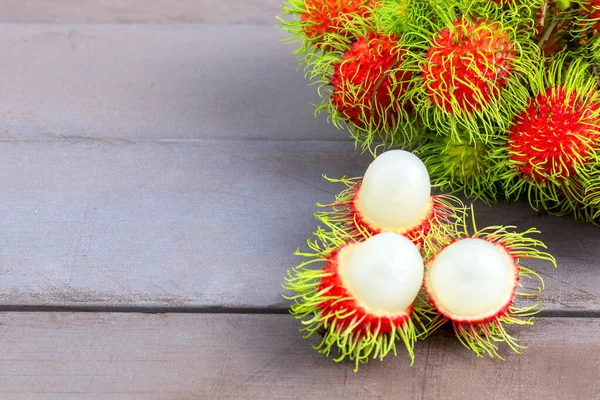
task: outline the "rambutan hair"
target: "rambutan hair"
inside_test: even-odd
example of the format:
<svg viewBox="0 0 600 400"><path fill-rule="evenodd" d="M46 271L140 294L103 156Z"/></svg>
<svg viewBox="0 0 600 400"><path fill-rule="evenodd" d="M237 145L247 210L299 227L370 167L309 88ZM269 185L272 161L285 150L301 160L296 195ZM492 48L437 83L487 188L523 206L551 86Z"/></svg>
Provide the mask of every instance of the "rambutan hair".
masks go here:
<svg viewBox="0 0 600 400"><path fill-rule="evenodd" d="M405 101L411 101L419 118L425 126L441 135L450 135L458 138L465 135L470 139L477 139L486 142L508 126L515 105L509 101L512 96L505 96L506 92L521 92L525 90L521 78L531 73L531 60L535 58L537 51L532 38L535 32L533 18L524 19L516 12L505 11L492 2L441 0L432 3L433 17L412 15L408 20L408 26L400 44L407 49L403 68L411 71L413 80L407 92Z"/></svg>
<svg viewBox="0 0 600 400"><path fill-rule="evenodd" d="M373 7L379 0L287 0L282 7L282 13L291 15L291 19L278 18L287 34L282 41L292 43L300 42L300 47L294 52L308 58L319 52L339 51L339 43L351 43L356 39L355 35L361 31L353 29L354 25L364 26L373 24L370 17ZM301 58L301 65L305 60Z"/></svg>
<svg viewBox="0 0 600 400"><path fill-rule="evenodd" d="M529 81L531 95L514 97L512 101L521 105L512 120L502 146L496 148L493 155L498 161L495 167L503 182L506 197L517 198L525 193L533 209L542 209L557 215L571 214L581 221L593 221L598 215L600 204L599 185L600 169L600 93L597 88L597 80L591 73L591 66L581 59L573 60L565 67L565 58L561 57L546 65L541 59Z"/></svg>
<svg viewBox="0 0 600 400"><path fill-rule="evenodd" d="M339 51L312 55L306 63L310 81L319 86L318 92L324 100L317 106L316 113L325 112L329 115L332 122L338 129L348 129L351 135L362 148L364 152L371 149L374 142L386 148L394 146L404 147L414 143L419 127L410 102L402 101L412 79L411 72L403 69L405 51L398 45L399 39L398 35L378 33L367 26L356 27L353 28L355 41L349 44L330 35L328 43Z"/></svg>
<svg viewBox="0 0 600 400"><path fill-rule="evenodd" d="M481 200L487 204L496 203L499 199L499 193L498 188L500 180L496 171L492 168L496 162L490 152L494 145L494 140L487 143L467 137L443 136L438 136L431 134L427 141L422 144L415 150L415 154L420 157L428 169L432 182L443 192L456 193L460 192L469 198Z"/></svg>
<svg viewBox="0 0 600 400"><path fill-rule="evenodd" d="M556 261L552 255L540 249L546 249L544 243L529 236L540 232L533 228L521 233L513 231L516 227L512 226L491 226L478 231L473 220L474 233L470 234L465 224L452 243L426 262L425 281L425 291L432 306L438 312L438 316L428 328L429 334L446 322L451 322L456 335L463 345L473 351L479 356L487 355L502 359L497 343L505 342L513 352L519 353L525 346L519 344L517 339L507 332L505 325L533 325L533 317L541 311L541 301L528 305L517 304L519 298L535 298L539 296L544 288L543 280L537 272L523 265L524 261L530 259L546 261L556 267ZM432 266L438 256L450 246L458 243L465 239L480 239L493 245L499 252L504 254L505 258L509 263L510 273L514 282L506 302L497 309L482 317L470 317L455 315L453 311L446 309L442 303L436 297L435 289L432 285L430 276ZM476 257L473 253L467 257Z"/></svg>

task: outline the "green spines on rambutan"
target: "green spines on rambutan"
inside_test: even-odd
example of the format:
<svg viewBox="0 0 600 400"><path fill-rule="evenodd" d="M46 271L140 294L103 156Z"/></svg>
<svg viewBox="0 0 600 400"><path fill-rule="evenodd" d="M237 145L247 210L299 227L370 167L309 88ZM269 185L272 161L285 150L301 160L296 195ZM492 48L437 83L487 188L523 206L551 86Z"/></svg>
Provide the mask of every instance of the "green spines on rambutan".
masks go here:
<svg viewBox="0 0 600 400"><path fill-rule="evenodd" d="M508 125L514 105L507 101L504 92L525 90L520 79L531 71L531 61L535 56L535 48L532 44L533 24L522 24L518 18L510 18L503 14L501 19L496 8L479 9L477 14L462 10L459 3L441 2L435 5L436 19L430 20L411 19L402 43L407 49L407 57L403 66L413 72L413 81L406 100L413 103L417 114L424 125L440 134L456 136L466 134L472 139L487 141L499 130L505 129Z"/></svg>
<svg viewBox="0 0 600 400"><path fill-rule="evenodd" d="M282 13L294 16L290 19L280 19L283 29L289 33L284 40L290 42L301 42L300 48L295 52L300 55L309 56L316 51L336 51L336 47L326 42L333 36L338 41L353 42L356 31L351 28L355 23L362 24L364 20L369 18L373 5L379 0L288 0L282 7Z"/></svg>
<svg viewBox="0 0 600 400"><path fill-rule="evenodd" d="M408 85L411 80L411 71L403 70L404 50L398 45L399 39L396 35L376 33L368 28L361 32L357 29L355 42L349 45L337 42L338 50L346 49L341 53L325 53L313 56L307 64L313 81L320 85L319 92L324 100L317 108L317 112L328 112L335 127L347 129L365 151L376 141L383 141L388 147L393 145L406 146L413 142L418 130L411 104L400 101L409 89ZM334 43L335 38L331 39L329 43Z"/></svg>
<svg viewBox="0 0 600 400"><path fill-rule="evenodd" d="M499 180L492 167L496 164L490 152L495 143L486 143L466 137L438 136L433 136L420 146L415 152L422 159L428 170L431 178L439 190L454 193L461 192L470 198L479 199L488 204L496 203L499 198L498 188Z"/></svg>
<svg viewBox="0 0 600 400"><path fill-rule="evenodd" d="M526 193L532 207L558 214L574 214L581 220L590 221L594 219L595 210L600 204L595 195L596 181L600 174L600 93L597 88L597 81L590 71L590 65L580 59L573 61L566 67L564 57L552 61L548 66L540 63L530 81L531 96L512 99L521 103L520 109L513 118L503 145L495 150L495 155L499 160L496 166L504 177L506 197L516 197Z"/></svg>

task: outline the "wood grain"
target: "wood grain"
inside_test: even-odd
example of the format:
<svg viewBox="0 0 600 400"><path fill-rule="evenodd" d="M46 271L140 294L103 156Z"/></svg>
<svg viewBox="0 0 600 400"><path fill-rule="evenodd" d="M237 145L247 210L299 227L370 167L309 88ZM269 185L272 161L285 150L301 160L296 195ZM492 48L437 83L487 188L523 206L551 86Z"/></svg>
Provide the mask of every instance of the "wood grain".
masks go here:
<svg viewBox="0 0 600 400"><path fill-rule="evenodd" d="M132 307L209 308L256 308L285 309L288 304L280 298L280 285L286 270L300 261L292 253L316 227L311 216L316 202L331 202L340 187L323 181L320 174L361 176L369 161L369 157L359 157L350 142L215 140L185 141L132 141L108 139L69 138L61 140L6 140L0 144L0 186L3 192L0 198L0 306ZM600 257L600 236L597 227L577 224L568 218L540 217L524 203L486 209L477 205L479 226L516 223L521 230L534 226L543 229L541 237L558 259L559 269L540 263L530 264L544 276L548 287L542 298L553 313L589 314L600 312L600 275L597 270Z"/></svg>
<svg viewBox="0 0 600 400"><path fill-rule="evenodd" d="M67 139L51 141L29 141L11 140L0 143L0 222L0 305L205 307L258 307L280 305L280 283L286 270L296 261L292 254L316 227L312 217L315 201L329 202L340 186L328 184L320 175L326 173L332 176L359 175L369 160L358 156L350 142L278 141L199 141L177 142L161 141L141 143L107 139Z"/></svg>
<svg viewBox="0 0 600 400"><path fill-rule="evenodd" d="M188 139L239 138L284 140L303 139L348 140L348 133L339 131L325 121L325 116L315 119L312 103L320 101L316 87L308 87L301 71L297 71L296 58L292 53L294 46L280 44L281 32L272 26L187 25L41 25L0 24L0 49L5 61L0 64L0 110L2 114L0 137L91 137L141 139Z"/></svg>
<svg viewBox="0 0 600 400"><path fill-rule="evenodd" d="M442 333L416 346L416 363L411 368L403 352L382 362L372 361L354 374L350 363L336 364L310 349L315 340L304 341L297 331L299 324L289 316L236 315L60 313L0 313L0 325L3 350L0 354L0 397L14 399L202 399L206 398L315 399L339 398L350 399L386 399L391 397L406 399L563 399L600 399L600 384L596 376L600 365L600 322L596 319L569 319L540 318L535 326L513 331L529 348L520 356L505 352L506 361L477 358L447 333Z"/></svg>
<svg viewBox="0 0 600 400"><path fill-rule="evenodd" d="M19 23L175 23L236 23L275 24L274 15L280 15L281 0L227 0L221 1L199 0L41 0L14 1L10 0L0 0L0 22Z"/></svg>

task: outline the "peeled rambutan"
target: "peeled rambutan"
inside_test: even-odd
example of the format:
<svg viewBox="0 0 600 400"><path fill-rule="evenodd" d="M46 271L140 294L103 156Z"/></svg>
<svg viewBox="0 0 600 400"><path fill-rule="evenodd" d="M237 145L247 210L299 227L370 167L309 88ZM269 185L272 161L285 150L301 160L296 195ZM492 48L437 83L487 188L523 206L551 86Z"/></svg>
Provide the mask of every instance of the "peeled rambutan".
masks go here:
<svg viewBox="0 0 600 400"><path fill-rule="evenodd" d="M496 343L505 342L514 351L518 353L522 347L505 329L504 325L532 325L532 316L539 312L539 303L527 306L519 306L514 303L517 296L537 296L543 289L543 281L537 273L521 265L522 259L535 259L548 261L556 266L554 258L549 254L536 248L545 248L543 243L526 235L539 231L531 229L523 233L510 232L508 227L496 226L477 231L472 236L465 231L460 238L443 249L426 263L425 282L425 290L432 305L439 312L439 321L433 323L432 328L450 320L459 340L479 356L485 355L500 357ZM536 291L522 291L521 278L534 278L539 280L540 286Z"/></svg>
<svg viewBox="0 0 600 400"><path fill-rule="evenodd" d="M403 236L392 233L386 233L364 238L362 242L347 241L348 238L322 236L320 230L317 234L321 243L316 240L307 242L315 253L296 253L311 258L289 272L283 288L295 294L283 297L295 301L289 311L304 323L307 338L320 331L323 335L323 340L315 349L328 356L334 347L338 354L334 360L339 362L347 357L355 362L355 369L371 357L382 359L391 352L395 353L398 340L404 344L412 360L414 360L413 346L419 334L417 328L427 329L420 321L418 305L413 305L421 289L424 271L422 258L416 246ZM322 269L308 268L313 263L326 264ZM427 310L421 314L427 316Z"/></svg>
<svg viewBox="0 0 600 400"><path fill-rule="evenodd" d="M431 195L430 179L425 165L414 154L401 150L390 150L378 156L370 165L362 178L331 180L344 183L347 188L339 194L333 204L318 205L324 209L315 214L316 218L331 229L333 233L342 232L355 240L361 237L365 232L372 235L383 232L393 232L405 236L411 240L427 255L446 244L453 236L457 224L462 220L465 209L459 199L449 195Z"/></svg>
<svg viewBox="0 0 600 400"><path fill-rule="evenodd" d="M596 86L596 79L589 73L589 65L580 59L572 61L565 70L562 59L557 59L547 67L540 66L532 88L533 96L523 102L521 109L515 116L509 128L504 147L500 147L494 155L500 160L497 165L504 177L506 195L510 197L526 193L533 208L542 208L552 213L563 214L575 211L577 203L594 205L589 200L592 196L594 177L599 176L600 144L600 94ZM589 215L583 219L589 220L593 216Z"/></svg>

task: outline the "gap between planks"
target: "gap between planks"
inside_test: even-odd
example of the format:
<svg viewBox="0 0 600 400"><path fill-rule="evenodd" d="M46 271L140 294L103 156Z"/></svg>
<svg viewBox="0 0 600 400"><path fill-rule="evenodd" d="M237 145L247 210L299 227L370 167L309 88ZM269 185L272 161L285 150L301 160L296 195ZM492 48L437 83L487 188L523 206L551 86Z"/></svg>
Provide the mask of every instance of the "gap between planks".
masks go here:
<svg viewBox="0 0 600 400"><path fill-rule="evenodd" d="M224 307L145 307L125 306L121 307L101 306L84 306L80 307L66 306L39 306L17 305L2 305L0 308L0 313L58 313L65 312L88 313L149 314L209 314L242 315L288 315L289 312L287 308L275 307L271 308L257 307L238 307L234 308ZM585 311L555 310L548 310L540 312L536 317L539 318L600 318L600 311L589 310Z"/></svg>

